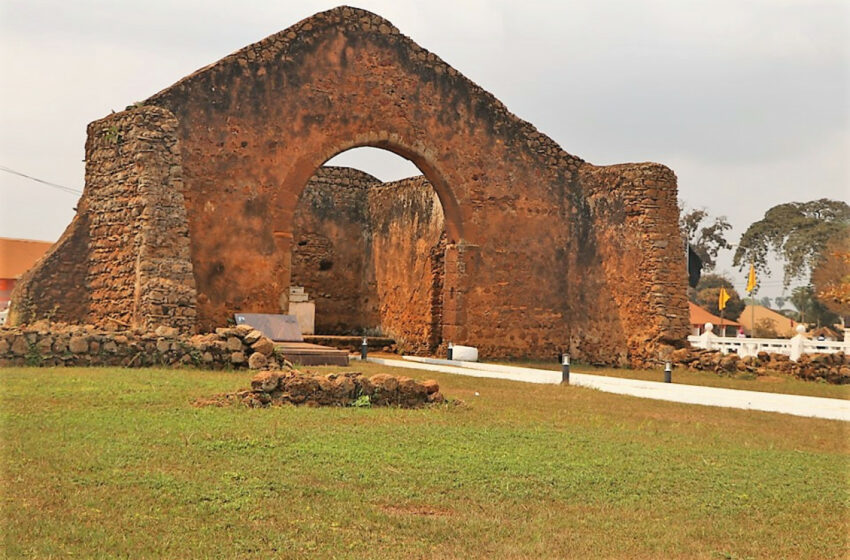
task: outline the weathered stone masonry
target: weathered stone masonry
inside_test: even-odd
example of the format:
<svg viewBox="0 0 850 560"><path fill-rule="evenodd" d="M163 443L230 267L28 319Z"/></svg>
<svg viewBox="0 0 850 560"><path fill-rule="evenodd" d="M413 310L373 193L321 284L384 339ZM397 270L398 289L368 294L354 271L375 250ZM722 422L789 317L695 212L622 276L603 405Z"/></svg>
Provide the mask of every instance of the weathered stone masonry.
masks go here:
<svg viewBox="0 0 850 560"><path fill-rule="evenodd" d="M191 261L175 119L169 112L152 107L112 115L89 125L86 149L86 187L78 206L75 219L38 265L23 276L15 293L12 313L14 323L26 323L40 318L112 328L135 327L151 330L161 325L192 331L196 321L196 293Z"/></svg>
<svg viewBox="0 0 850 560"><path fill-rule="evenodd" d="M133 108L90 125L87 149L87 184L77 217L55 249L20 285L14 297L12 320L20 322L52 314L60 319L103 323L113 320L135 325L166 323L205 331L222 324L235 311L277 312L284 307L291 279L296 206L309 180L327 159L354 146L385 148L411 160L421 169L440 201L444 215L445 249L440 258L443 272L435 306L438 323L428 336L478 346L484 356L550 355L567 349L583 359L606 362L654 358L665 345L682 343L687 333L684 256L678 245L675 176L658 163L595 167L568 153L432 53L419 47L384 19L363 10L341 7L316 15L206 67ZM391 294L380 294L379 307L392 300ZM396 314L402 324L411 313L403 311Z"/></svg>
<svg viewBox="0 0 850 560"><path fill-rule="evenodd" d="M293 247L292 284L303 286L316 302L317 331L328 334L371 333L380 331L393 337L407 351L433 351L441 344L442 289L444 269L442 258L445 248L443 211L433 189L424 177L413 177L400 181L385 183L363 172L348 168L324 167L309 181L296 208Z"/></svg>

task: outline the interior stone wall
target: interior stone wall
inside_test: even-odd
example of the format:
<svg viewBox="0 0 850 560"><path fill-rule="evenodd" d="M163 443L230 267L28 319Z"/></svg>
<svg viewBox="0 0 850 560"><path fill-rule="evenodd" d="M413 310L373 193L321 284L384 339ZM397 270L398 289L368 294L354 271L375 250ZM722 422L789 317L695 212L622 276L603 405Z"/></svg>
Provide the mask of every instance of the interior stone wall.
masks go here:
<svg viewBox="0 0 850 560"><path fill-rule="evenodd" d="M372 270L368 191L370 187L381 184L377 178L354 169L335 167L321 167L310 180L301 197L295 212L292 251L292 284L304 287L316 304L316 332L324 334L361 334L380 325L374 285L370 293L367 278L375 276Z"/></svg>
<svg viewBox="0 0 850 560"><path fill-rule="evenodd" d="M410 351L431 351L442 343L441 333L444 236L444 220L441 205L431 185L422 176L386 183L355 169L322 166L310 180L296 208L292 256L292 283L304 286L316 303L316 331L323 334L341 334L382 333L395 338L398 344Z"/></svg>
<svg viewBox="0 0 850 560"><path fill-rule="evenodd" d="M345 168L321 168L309 183L296 212L296 241L293 251L293 282L309 286L316 295L319 332L347 334L380 328L413 350L433 350L443 342L440 331L445 269L442 209L431 185L421 176L385 184L361 171ZM662 346L678 345L684 336L686 296L677 289L684 273L679 252L676 176L665 166L649 163L599 167L584 163L580 170L581 195L574 200L572 245L563 249L575 274L563 280L563 289L571 295L567 310L534 310L540 321L540 345L545 345L550 355L563 351L599 363L623 365L644 359L639 356L657 356ZM555 321L563 311L573 325L570 340L564 341L551 336L546 320ZM514 270L524 270L528 263L517 262ZM529 308L517 306L516 313L526 312ZM333 264L323 270L322 262ZM488 349L492 356L500 350Z"/></svg>
<svg viewBox="0 0 850 560"><path fill-rule="evenodd" d="M444 218L440 202L433 188L424 177L419 176L375 186L369 189L372 270L374 274L368 286L370 294L373 288L376 295L367 308L377 305L383 333L396 339L397 345L404 350L414 352L435 350L442 342L442 290L445 272L443 262L445 247Z"/></svg>

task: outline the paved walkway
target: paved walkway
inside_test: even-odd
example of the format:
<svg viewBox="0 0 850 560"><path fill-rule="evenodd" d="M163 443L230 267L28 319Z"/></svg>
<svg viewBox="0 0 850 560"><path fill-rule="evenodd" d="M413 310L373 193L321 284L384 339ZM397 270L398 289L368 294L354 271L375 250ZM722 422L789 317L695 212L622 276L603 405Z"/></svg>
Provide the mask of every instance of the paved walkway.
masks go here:
<svg viewBox="0 0 850 560"><path fill-rule="evenodd" d="M776 412L800 416L850 421L850 401L846 400L699 386L628 379L571 372L570 385L592 388L602 391L647 398L692 404ZM388 366L416 369L477 377L495 378L533 383L556 384L561 383L561 372L556 371L473 362L462 362L405 356L402 360L369 357L367 361Z"/></svg>

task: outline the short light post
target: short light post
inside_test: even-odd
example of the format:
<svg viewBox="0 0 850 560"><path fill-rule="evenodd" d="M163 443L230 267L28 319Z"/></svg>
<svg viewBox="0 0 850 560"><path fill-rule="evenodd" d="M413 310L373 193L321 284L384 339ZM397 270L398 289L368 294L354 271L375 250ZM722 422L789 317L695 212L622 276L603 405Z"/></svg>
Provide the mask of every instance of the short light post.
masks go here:
<svg viewBox="0 0 850 560"><path fill-rule="evenodd" d="M664 372L664 382L667 383L672 383L672 366L671 362L666 362Z"/></svg>
<svg viewBox="0 0 850 560"><path fill-rule="evenodd" d="M452 342L448 342L447 349L447 359L450 361L454 360L453 359L453 344Z"/></svg>
<svg viewBox="0 0 850 560"><path fill-rule="evenodd" d="M367 360L368 350L368 345L367 338L363 337L361 345L361 358L362 362Z"/></svg>
<svg viewBox="0 0 850 560"><path fill-rule="evenodd" d="M561 363L562 367L562 377L561 384L569 384L570 378L570 359L568 354L563 354Z"/></svg>

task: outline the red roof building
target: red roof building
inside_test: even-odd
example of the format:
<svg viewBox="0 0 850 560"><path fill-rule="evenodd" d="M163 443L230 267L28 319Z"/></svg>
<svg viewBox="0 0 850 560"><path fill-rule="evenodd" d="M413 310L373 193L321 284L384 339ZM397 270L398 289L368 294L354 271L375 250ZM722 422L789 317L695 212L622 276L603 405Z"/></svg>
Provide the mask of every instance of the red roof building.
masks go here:
<svg viewBox="0 0 850 560"><path fill-rule="evenodd" d="M699 335L705 332L705 323L712 323L714 326L713 333L719 336L736 336L738 331L742 326L739 322L731 320L727 318L722 319L699 306L689 301L689 311L691 331L691 335Z"/></svg>
<svg viewBox="0 0 850 560"><path fill-rule="evenodd" d="M12 290L17 280L42 257L54 243L50 242L4 238L0 238L0 311L8 307Z"/></svg>

